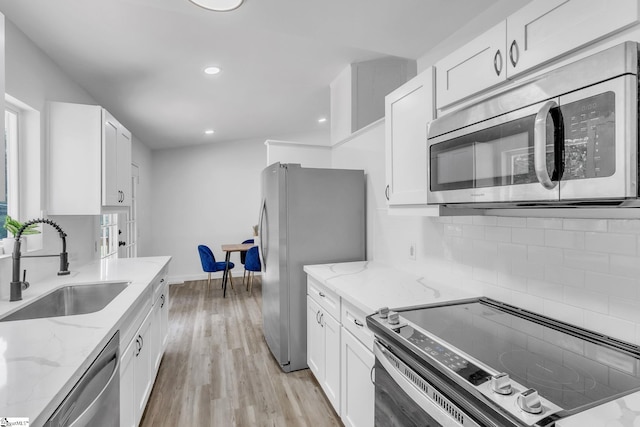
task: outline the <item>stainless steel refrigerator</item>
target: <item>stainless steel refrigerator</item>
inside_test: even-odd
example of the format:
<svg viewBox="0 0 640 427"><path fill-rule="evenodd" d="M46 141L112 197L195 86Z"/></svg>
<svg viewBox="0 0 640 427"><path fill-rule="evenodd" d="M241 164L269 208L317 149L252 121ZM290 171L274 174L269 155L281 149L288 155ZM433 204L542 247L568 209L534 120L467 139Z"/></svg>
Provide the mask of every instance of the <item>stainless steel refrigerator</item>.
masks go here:
<svg viewBox="0 0 640 427"><path fill-rule="evenodd" d="M266 342L284 372L307 368L306 357L306 275L303 270L304 265L365 260L365 178L363 170L324 169L304 168L297 164L286 164L274 163L262 172L262 204L259 223L259 250L262 261L262 295L263 329Z"/></svg>

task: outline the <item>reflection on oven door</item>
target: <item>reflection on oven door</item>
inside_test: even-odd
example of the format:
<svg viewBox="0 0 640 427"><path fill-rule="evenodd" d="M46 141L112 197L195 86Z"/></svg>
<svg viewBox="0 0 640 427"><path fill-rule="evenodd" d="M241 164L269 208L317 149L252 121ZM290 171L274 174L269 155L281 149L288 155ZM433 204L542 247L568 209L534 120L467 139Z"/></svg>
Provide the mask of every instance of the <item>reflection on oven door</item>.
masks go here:
<svg viewBox="0 0 640 427"><path fill-rule="evenodd" d="M378 427L403 427L416 426L441 427L442 425L436 421L425 411L406 393L401 388L384 368L378 359L376 359L375 366L375 425Z"/></svg>

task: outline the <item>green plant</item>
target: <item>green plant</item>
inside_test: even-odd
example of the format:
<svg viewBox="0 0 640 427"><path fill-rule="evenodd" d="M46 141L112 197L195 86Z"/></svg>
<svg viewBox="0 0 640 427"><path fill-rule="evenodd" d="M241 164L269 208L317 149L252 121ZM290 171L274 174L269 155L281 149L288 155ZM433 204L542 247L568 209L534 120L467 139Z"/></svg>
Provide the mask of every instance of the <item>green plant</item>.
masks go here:
<svg viewBox="0 0 640 427"><path fill-rule="evenodd" d="M7 215L5 219L4 228L15 237L18 232L23 225L24 224L14 219ZM38 234L41 232L37 228L38 224L32 224L23 229L22 235Z"/></svg>

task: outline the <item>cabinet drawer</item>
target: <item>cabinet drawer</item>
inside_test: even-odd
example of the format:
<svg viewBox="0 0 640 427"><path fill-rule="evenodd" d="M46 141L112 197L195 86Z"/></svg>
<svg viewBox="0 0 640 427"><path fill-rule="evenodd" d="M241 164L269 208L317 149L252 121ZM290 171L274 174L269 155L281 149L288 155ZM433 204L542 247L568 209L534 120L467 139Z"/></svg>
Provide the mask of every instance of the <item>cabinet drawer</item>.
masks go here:
<svg viewBox="0 0 640 427"><path fill-rule="evenodd" d="M340 319L340 297L317 280L309 276L308 275L307 288L307 294L322 307L325 311L336 319Z"/></svg>
<svg viewBox="0 0 640 427"><path fill-rule="evenodd" d="M366 325L366 313L355 307L347 301L343 299L342 303L341 318L341 322L344 328L350 332L366 347L371 351L373 351L374 334L372 332Z"/></svg>

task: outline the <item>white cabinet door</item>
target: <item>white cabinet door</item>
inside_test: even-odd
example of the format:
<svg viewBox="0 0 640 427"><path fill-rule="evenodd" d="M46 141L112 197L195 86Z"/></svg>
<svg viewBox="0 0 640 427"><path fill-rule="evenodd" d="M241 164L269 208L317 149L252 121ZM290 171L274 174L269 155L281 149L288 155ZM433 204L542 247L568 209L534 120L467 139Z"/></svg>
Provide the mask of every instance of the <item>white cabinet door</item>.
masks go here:
<svg viewBox="0 0 640 427"><path fill-rule="evenodd" d="M436 63L436 102L438 110L455 102L487 88L497 85L506 80L506 61L505 50L506 22L504 21L450 54Z"/></svg>
<svg viewBox="0 0 640 427"><path fill-rule="evenodd" d="M150 350L154 376L159 367L162 356L161 318L160 297L154 303L152 310L152 316L150 330Z"/></svg>
<svg viewBox="0 0 640 427"><path fill-rule="evenodd" d="M340 323L328 313L321 312L321 324L324 334L325 350L324 348L325 372L323 387L324 391L337 413L340 413L340 376L341 372L340 365Z"/></svg>
<svg viewBox="0 0 640 427"><path fill-rule="evenodd" d="M162 280L164 285L164 289L160 297L160 312L161 310L160 318L161 326L160 325L161 350L162 355L166 349L168 341L169 333L169 329L168 325L169 321L169 289L165 276Z"/></svg>
<svg viewBox="0 0 640 427"><path fill-rule="evenodd" d="M507 18L507 76L510 78L552 59L562 54L578 48L638 21L638 0L617 0L613 2L605 0L538 0L529 3Z"/></svg>
<svg viewBox="0 0 640 427"><path fill-rule="evenodd" d="M430 67L408 82L385 97L385 135L387 187L386 191L389 205L423 205L427 203L427 131L428 123L434 119L434 83L433 68Z"/></svg>
<svg viewBox="0 0 640 427"><path fill-rule="evenodd" d="M120 427L133 427L137 426L136 415L136 409L134 393L134 380L135 358L134 353L137 349L136 339L133 339L121 355L120 376Z"/></svg>
<svg viewBox="0 0 640 427"><path fill-rule="evenodd" d="M104 114L105 118L103 125L102 158L102 204L105 206L113 206L118 204L119 198L117 172L118 150L119 124L106 110Z"/></svg>
<svg viewBox="0 0 640 427"><path fill-rule="evenodd" d="M131 133L121 125L118 132L117 145L117 187L120 197L118 201L118 206L130 206L132 194L132 175L131 168L132 148Z"/></svg>
<svg viewBox="0 0 640 427"><path fill-rule="evenodd" d="M375 387L371 378L375 360L375 355L359 341L346 329L342 327L341 363L342 369L341 392L341 418L346 427L372 427L374 423L374 407Z"/></svg>
<svg viewBox="0 0 640 427"><path fill-rule="evenodd" d="M136 425L138 425L143 414L151 389L153 383L152 378L152 373L153 367L152 363L151 326L152 314L149 313L139 329L138 333L134 339L136 343L136 349L134 353L135 362L134 371L134 398L136 414Z"/></svg>
<svg viewBox="0 0 640 427"><path fill-rule="evenodd" d="M311 297L307 296L307 364L319 383L322 383L324 376L324 333L320 323L320 317L321 311L319 306Z"/></svg>

